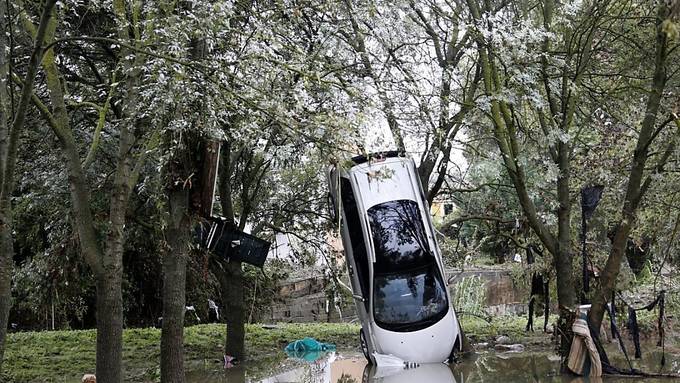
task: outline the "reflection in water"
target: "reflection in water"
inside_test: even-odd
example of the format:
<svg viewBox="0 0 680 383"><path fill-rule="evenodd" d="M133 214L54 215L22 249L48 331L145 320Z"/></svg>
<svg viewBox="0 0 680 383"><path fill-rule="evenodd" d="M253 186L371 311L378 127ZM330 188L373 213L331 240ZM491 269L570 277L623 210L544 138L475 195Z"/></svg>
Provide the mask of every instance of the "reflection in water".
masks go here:
<svg viewBox="0 0 680 383"><path fill-rule="evenodd" d="M367 365L364 370L362 379L362 383L422 383L429 382L456 383L453 372L448 365L440 363L436 364L424 364L414 368L383 368L371 365Z"/></svg>
<svg viewBox="0 0 680 383"><path fill-rule="evenodd" d="M569 383L602 383L604 382L603 378L599 377L590 377L586 378L582 377L576 377L569 381Z"/></svg>
<svg viewBox="0 0 680 383"><path fill-rule="evenodd" d="M315 359L313 362L307 363L298 368L293 369L271 377L261 380L260 383L284 383L293 382L316 383L330 383L332 379L332 366L336 358L335 352L330 352L325 357ZM303 360L309 360L311 359L301 358Z"/></svg>
<svg viewBox="0 0 680 383"><path fill-rule="evenodd" d="M339 355L333 352L311 363L289 359L262 373L264 366L247 365L225 370L216 367L215 371L193 371L187 374L187 383L209 382L232 383L298 383L428 383L523 382L583 383L628 383L636 380L628 378L579 378L572 376L559 374L560 360L550 351L539 352L501 353L489 351L476 353L466 357L458 363L451 366L443 364L427 364L411 369L381 369L374 366L367 366L364 358L358 354L354 353ZM649 345L649 352L643 354L643 359L635 362L635 367L648 371L658 372L660 352ZM667 367L663 372L680 372L680 356L666 354ZM610 353L617 365L623 361L617 359L616 352L613 348ZM645 379L645 382L669 382L669 380L653 379Z"/></svg>

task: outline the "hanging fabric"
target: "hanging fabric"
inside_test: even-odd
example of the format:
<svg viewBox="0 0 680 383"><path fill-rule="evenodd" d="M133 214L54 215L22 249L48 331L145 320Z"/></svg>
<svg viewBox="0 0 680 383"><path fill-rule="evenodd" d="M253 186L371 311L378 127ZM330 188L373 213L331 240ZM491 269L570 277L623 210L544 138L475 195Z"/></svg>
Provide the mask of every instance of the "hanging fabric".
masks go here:
<svg viewBox="0 0 680 383"><path fill-rule="evenodd" d="M665 330L663 325L665 320L665 291L662 290L660 293L658 301L659 301L659 310L658 325L659 339L657 343L657 347L662 347L662 357L660 363L662 367L665 366Z"/></svg>
<svg viewBox="0 0 680 383"><path fill-rule="evenodd" d="M544 308L545 306L544 313L544 322L543 331L547 333L547 328L549 320L550 304L549 278L545 278L544 281Z"/></svg>
<svg viewBox="0 0 680 383"><path fill-rule="evenodd" d="M635 357L639 359L641 357L641 353L636 311L645 310L652 311L658 304L659 310L658 325L659 339L656 345L662 347L661 367L665 366L665 331L664 327L665 317L665 291L661 290L653 302L639 308L633 308L619 292L619 298L623 306L627 307L628 313L628 321L626 325L632 337L635 348ZM618 339L620 347L628 363L629 370L620 369L610 364L607 357L604 349L599 342L598 337L593 337L600 355L603 371L606 374L622 375L642 378L649 377L680 378L680 375L673 373L648 373L634 368L631 362L616 323L615 316L615 301L613 295L611 305L604 306L610 317L610 322L614 338ZM591 334L595 333L591 328Z"/></svg>
<svg viewBox="0 0 680 383"><path fill-rule="evenodd" d="M600 185L592 186L581 189L581 202L582 212L583 216L587 219L591 218L595 210L598 205L603 193L604 186Z"/></svg>
<svg viewBox="0 0 680 383"><path fill-rule="evenodd" d="M639 328L637 321L636 311L645 310L650 311L659 305L659 316L657 320L657 324L659 335L659 339L657 343L657 347L662 347L662 354L661 365L665 366L665 331L664 327L665 315L665 290L660 291L655 300L644 306L639 308L634 308L626 302L622 295L619 293L620 298L624 305L628 306L628 321L627 326L632 337L636 349L635 356L637 359L641 358L641 351L639 341Z"/></svg>
<svg viewBox="0 0 680 383"><path fill-rule="evenodd" d="M631 362L626 348L615 321L615 311L612 305L612 308L605 306L605 308L609 315L610 319L610 324L613 338L618 340L619 345L625 357L631 371L633 371L633 367Z"/></svg>
<svg viewBox="0 0 680 383"><path fill-rule="evenodd" d="M547 285L542 274L538 272L533 272L532 278L529 303L528 304L528 320L525 331L534 331L534 310L537 296L548 294ZM540 255L543 255L538 248L533 244L529 244L526 249L527 260L527 264L532 265L535 261L534 251ZM546 321L544 324L544 332L547 328L547 315L549 312L549 305L546 303L544 310L546 314Z"/></svg>
<svg viewBox="0 0 680 383"><path fill-rule="evenodd" d="M587 303L587 295L589 291L589 276L587 264L586 240L587 236L587 220L591 218L601 198L604 187L601 185L597 185L581 189L582 224L581 232L582 248L582 270L583 288L581 300L583 305Z"/></svg>
<svg viewBox="0 0 680 383"><path fill-rule="evenodd" d="M635 348L635 358L640 360L641 356L641 352L639 336L639 327L637 321L636 312L633 308L629 306L628 309L628 322L627 327L633 339L633 343Z"/></svg>
<svg viewBox="0 0 680 383"><path fill-rule="evenodd" d="M574 373L581 376L585 376L598 377L602 375L602 365L599 351L591 335L585 313L579 310L578 317L574 322L572 328L574 335L567 361L567 367Z"/></svg>
<svg viewBox="0 0 680 383"><path fill-rule="evenodd" d="M610 316L611 324L611 328L612 338L616 338L615 330L616 318L616 309L615 298L616 290L613 290L612 293L611 307L611 311L609 312Z"/></svg>

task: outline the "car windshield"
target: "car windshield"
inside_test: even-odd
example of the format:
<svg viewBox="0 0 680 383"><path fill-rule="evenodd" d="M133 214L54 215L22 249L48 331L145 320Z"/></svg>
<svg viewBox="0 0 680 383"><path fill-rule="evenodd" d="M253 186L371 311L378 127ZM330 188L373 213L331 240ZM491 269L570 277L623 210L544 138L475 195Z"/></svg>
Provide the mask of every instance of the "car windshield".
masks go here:
<svg viewBox="0 0 680 383"><path fill-rule="evenodd" d="M386 274L376 274L374 287L373 302L374 319L379 326L386 329L396 331L413 331L424 328L440 320L448 310L448 303L443 283L435 263L410 271Z"/></svg>
<svg viewBox="0 0 680 383"><path fill-rule="evenodd" d="M389 273L408 269L429 264L434 260L430 251L422 217L416 202L411 200L397 200L378 204L368 209L368 213L376 257L375 268L375 273Z"/></svg>

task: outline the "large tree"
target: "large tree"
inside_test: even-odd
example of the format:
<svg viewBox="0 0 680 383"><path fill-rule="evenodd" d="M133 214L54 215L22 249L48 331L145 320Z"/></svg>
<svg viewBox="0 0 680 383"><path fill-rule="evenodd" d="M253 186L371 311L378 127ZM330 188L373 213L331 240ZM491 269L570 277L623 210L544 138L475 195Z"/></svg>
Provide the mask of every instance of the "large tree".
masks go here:
<svg viewBox="0 0 680 383"><path fill-rule="evenodd" d="M509 15L532 25L529 16L514 9L495 8L488 2L481 4L474 0L468 0L468 6L475 25L475 34L484 84L484 90L490 108L486 112L493 126L493 136L501 156L500 160L507 171L528 224L546 249L552 254L557 275L558 304L563 308L571 308L577 301L572 272L572 258L570 176L570 161L573 151L573 144L579 134L572 132L579 93L575 90L581 83L583 74L591 59L594 29L601 19L607 4L599 3L584 5L584 9L561 23L559 27L554 24L555 3L549 0L541 2L538 14L532 16L539 20L538 26L516 27L512 21L506 23L501 17ZM547 144L543 152L556 169L556 232L544 220L532 194L531 185L526 170L526 154L521 146L523 141L534 135L543 135L541 141ZM539 62L530 56L532 50L541 52ZM526 65L522 69L516 67L505 71L508 65ZM551 52L559 52L560 57L551 56ZM512 47L513 42L521 44L519 48ZM526 37L525 41L519 42L520 35ZM580 15L584 20L572 20ZM561 65L554 64L559 58Z"/></svg>
<svg viewBox="0 0 680 383"><path fill-rule="evenodd" d="M656 6L656 10L651 12L654 22L650 28L654 38L654 49L653 60L650 66L652 77L645 97L644 116L639 124L630 168L620 214L613 237L611 249L602 273L600 284L593 297L593 304L589 316L589 321L593 328L600 329L606 305L616 287L616 283L624 257L630 234L635 225L638 211L651 185L665 169L667 162L676 150L676 142L680 133L680 119L674 110L669 112L667 108L677 108L677 105L664 105L664 93L669 84L678 80L674 77L680 69L677 60L678 56L671 53L680 46L674 39L678 33L673 31L671 6L669 2L661 1ZM666 138L665 142L657 142L663 132ZM665 114L660 124L658 120L660 114ZM647 164L650 160L654 162L651 167ZM663 131L670 129L670 134Z"/></svg>
<svg viewBox="0 0 680 383"><path fill-rule="evenodd" d="M58 139L68 175L75 229L77 233L82 256L92 270L96 280L97 304L97 376L101 382L122 382L122 338L123 320L122 281L126 215L129 198L138 178L140 169L148 151L142 144L142 136L148 130L139 117L140 109L138 93L141 81L140 68L146 55L140 54L142 42L139 38L142 28L137 17L140 11L139 4L129 6L122 0L113 1L113 9L110 14L105 8L96 8L98 16L111 22L113 28L112 33L117 36L118 40L96 35L80 35L75 37L66 32L65 37L61 37L59 28L68 14L57 16L57 11L53 9L53 16L48 26L46 40L53 49L47 51L42 61L45 83L40 85L47 95L47 102L37 95L32 95L33 102ZM71 100L64 83L64 70L73 69L57 59L56 48L73 41L81 44L85 41L91 41L90 49L101 49L113 55L98 67L111 70L106 74L109 91L104 94L103 100L86 101L100 112L88 153L84 159L74 131L73 106L79 105ZM120 82L124 84L115 95L115 125L117 136L117 153L114 164L108 199L108 210L104 241L100 241L92 193L92 182L97 179L88 175L88 170L99 147L99 139L107 119L112 94ZM25 9L20 13L25 32L36 40L38 36L36 28ZM120 49L114 53L109 50L112 41L120 43Z"/></svg>
<svg viewBox="0 0 680 383"><path fill-rule="evenodd" d="M15 111L13 104L14 100L10 98L9 81L14 74L10 72L10 61L14 58L8 57L8 53L13 52L9 39L12 33L9 29L13 27L13 22L6 22L12 18L6 3L0 5L0 19L2 23L0 42L0 375L2 371L5 341L7 332L9 311L11 306L11 283L12 279L14 250L12 234L13 229L11 195L15 186L15 176L14 171L16 164L20 137L25 124L26 115L30 105L33 92L36 74L45 51L44 45L48 31L49 24L53 22L53 12L56 1L49 0L42 8L39 24L35 32L34 42L25 76L22 82L20 99Z"/></svg>
<svg viewBox="0 0 680 383"><path fill-rule="evenodd" d="M626 46L628 41L618 30L628 17L633 17L640 5L615 1L585 2L579 6L561 5L549 0L541 1L534 9L523 3L513 6L468 0L467 4L475 27L475 38L482 68L486 100L483 109L493 126L493 137L524 214L535 235L552 255L557 275L558 302L563 315L577 303L577 290L573 288L573 241L572 237L573 159L587 150L594 135L598 111L621 117L635 125L635 114L621 116L609 108L611 95L625 89L627 103L634 99L629 87L618 87L612 76L626 79L636 77L628 69L616 65L627 65L612 59L611 46L618 46L619 54L629 49L640 49L641 45ZM600 288L595 295L591 319L596 326L600 324L604 302L613 289L637 207L656 174L662 171L674 148L674 138L670 139L669 144L658 149L657 161L649 176L644 177L646 159L654 153L653 142L673 118L669 118L659 126L655 123L661 102L664 87L669 78L668 4L662 3L656 17L656 47L651 91L646 97L646 112L641 122L624 202L623 217L618 226ZM548 175L554 175L553 201L556 220L548 219L538 204L537 192L541 187L528 170L541 163L547 164ZM578 178L587 186L593 179ZM639 35L648 36L642 28Z"/></svg>

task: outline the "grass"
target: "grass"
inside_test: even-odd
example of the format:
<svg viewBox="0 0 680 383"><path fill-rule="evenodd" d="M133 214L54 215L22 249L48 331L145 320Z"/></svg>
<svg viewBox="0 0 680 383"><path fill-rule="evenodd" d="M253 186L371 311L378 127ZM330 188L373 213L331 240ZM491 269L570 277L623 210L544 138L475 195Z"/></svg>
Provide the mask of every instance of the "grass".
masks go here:
<svg viewBox="0 0 680 383"><path fill-rule="evenodd" d="M92 330L82 331L60 331L28 332L9 334L6 345L5 360L3 364L3 382L47 382L54 383L79 381L83 374L95 372L96 331ZM282 350L290 341L310 335L318 339L335 344L341 349L354 349L358 344L358 326L349 324L325 324L281 324L275 329L265 329L258 325L247 325L246 347L249 352L249 359L253 364L266 366L280 362L285 356ZM124 381L156 381L160 356L160 330L153 328L142 329L128 329L124 331L123 367L125 374ZM204 324L185 328L185 358L190 368L202 368L221 365L222 359L225 328L223 324Z"/></svg>
<svg viewBox="0 0 680 383"><path fill-rule="evenodd" d="M461 326L471 342L490 342L501 336L506 336L510 339L510 343L520 343L527 346L542 347L546 347L550 345L551 337L542 332L543 322L543 317L538 317L534 318L534 332L526 332L525 329L527 322L527 316L504 316L492 317L490 323L475 317L462 315L460 319ZM551 315L548 322L550 327L557 320L557 316Z"/></svg>
<svg viewBox="0 0 680 383"><path fill-rule="evenodd" d="M16 383L47 382L51 383L78 382L84 373L93 373L95 369L95 356L96 334L94 330L78 331L58 331L28 332L8 334L1 382ZM247 368L249 377L264 377L283 363L286 357L282 349L291 341L309 336L324 342L333 343L341 350L359 351L358 336L359 326L354 324L330 323L309 323L305 324L279 324L275 329L266 329L256 324L247 326L246 347L248 354ZM160 330L153 328L125 329L123 357L125 382L155 382L159 380ZM526 317L509 316L493 317L490 323L475 317L464 315L460 318L463 329L473 342L487 342L501 335L508 336L512 343L522 343L530 347L544 347L550 344L550 337L541 332L542 318L535 319L536 333L525 333ZM218 369L222 366L223 345L225 330L224 324L205 324L185 328L185 358L188 370ZM556 318L550 317L551 324Z"/></svg>
<svg viewBox="0 0 680 383"><path fill-rule="evenodd" d="M6 347L3 382L47 382L54 383L78 381L84 373L93 373L95 368L96 331L92 330L78 331L52 331L15 333L9 335ZM274 329L266 329L259 325L247 325L246 347L248 351L249 373L255 376L262 375L285 359L283 348L291 341L308 336L336 345L340 350L358 350L358 325L331 323L309 323L305 324L280 324ZM160 354L160 330L153 328L125 329L123 357L125 381L147 382L157 380ZM221 364L225 327L221 324L204 324L185 328L185 358L189 369L213 368ZM505 334L518 343L528 337L524 332L525 319L520 317L497 317L490 323L471 317L462 317L461 322L466 334L476 341L485 341Z"/></svg>

